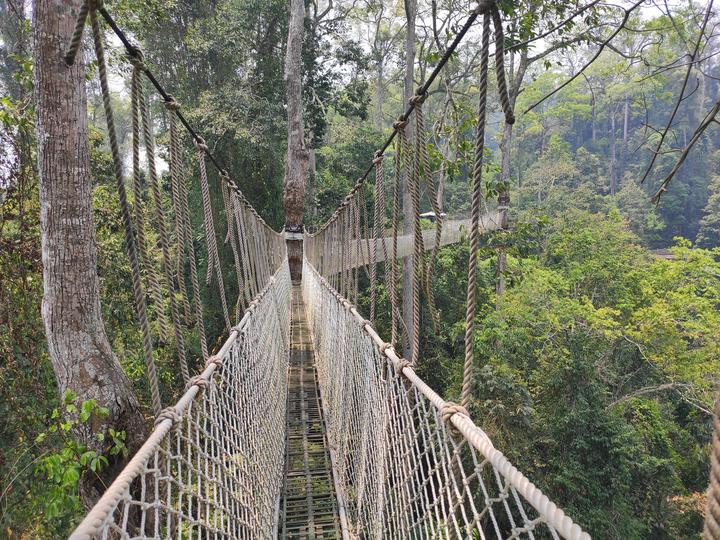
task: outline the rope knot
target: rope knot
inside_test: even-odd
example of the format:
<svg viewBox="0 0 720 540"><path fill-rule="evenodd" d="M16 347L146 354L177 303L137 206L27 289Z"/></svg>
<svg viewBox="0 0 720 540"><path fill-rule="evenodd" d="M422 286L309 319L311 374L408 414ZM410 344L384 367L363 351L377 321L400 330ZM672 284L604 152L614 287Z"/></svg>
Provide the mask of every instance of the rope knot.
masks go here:
<svg viewBox="0 0 720 540"><path fill-rule="evenodd" d="M381 165L383 161L383 157L384 157L381 151L379 150L374 153L373 162L376 166Z"/></svg>
<svg viewBox="0 0 720 540"><path fill-rule="evenodd" d="M398 374L402 374L404 368L409 367L413 368L413 365L411 361L407 359L403 358L401 358L396 365L396 370Z"/></svg>
<svg viewBox="0 0 720 540"><path fill-rule="evenodd" d="M487 12L495 6L496 4L495 0L478 0L477 7L474 12L479 14L483 14Z"/></svg>
<svg viewBox="0 0 720 540"><path fill-rule="evenodd" d="M242 333L243 328L238 324L238 325L232 327L230 331L238 333L238 335L241 335Z"/></svg>
<svg viewBox="0 0 720 540"><path fill-rule="evenodd" d="M104 7L104 0L88 0L88 9L91 10L98 10Z"/></svg>
<svg viewBox="0 0 720 540"><path fill-rule="evenodd" d="M213 364L218 368L218 369L222 367L224 363L224 359L216 355L211 355L213 356L208 357L205 363L206 368Z"/></svg>
<svg viewBox="0 0 720 540"><path fill-rule="evenodd" d="M208 147L205 141L202 137L198 136L196 140L195 141L195 145L198 150L205 153L208 153L209 151Z"/></svg>
<svg viewBox="0 0 720 540"><path fill-rule="evenodd" d="M200 375L196 375L191 378L188 381L185 388L186 391L190 389L193 386L198 386L201 392L209 388L211 384L210 381L204 378Z"/></svg>
<svg viewBox="0 0 720 540"><path fill-rule="evenodd" d="M162 410L157 416L153 425L157 426L165 420L171 420L173 426L177 424L180 420L180 414L174 406L170 406Z"/></svg>
<svg viewBox="0 0 720 540"><path fill-rule="evenodd" d="M420 93L422 89L418 89L417 93L411 97L409 101L414 107L419 108L420 108L425 101L427 97L427 93L426 92Z"/></svg>
<svg viewBox="0 0 720 540"><path fill-rule="evenodd" d="M144 62L144 54L139 47L133 46L131 50L128 54L128 59L135 69L142 72L146 71L146 66Z"/></svg>
<svg viewBox="0 0 720 540"><path fill-rule="evenodd" d="M164 105L166 109L173 112L179 110L180 106L178 102L176 100L171 94L167 97L169 98L164 101Z"/></svg>
<svg viewBox="0 0 720 540"><path fill-rule="evenodd" d="M396 131L403 131L407 125L408 121L401 116L393 123L393 129Z"/></svg>
<svg viewBox="0 0 720 540"><path fill-rule="evenodd" d="M392 344L388 342L382 342L378 347L378 348L381 353L381 354L386 355L386 351L390 348L392 348Z"/></svg>
<svg viewBox="0 0 720 540"><path fill-rule="evenodd" d="M370 321L366 319L361 319L359 322L359 326L361 330L365 330L365 326L371 326L372 328L372 325Z"/></svg>
<svg viewBox="0 0 720 540"><path fill-rule="evenodd" d="M440 412L444 422L449 424L452 417L456 414L461 414L465 416L469 417L469 414L466 408L458 404L451 401L446 401L442 408Z"/></svg>

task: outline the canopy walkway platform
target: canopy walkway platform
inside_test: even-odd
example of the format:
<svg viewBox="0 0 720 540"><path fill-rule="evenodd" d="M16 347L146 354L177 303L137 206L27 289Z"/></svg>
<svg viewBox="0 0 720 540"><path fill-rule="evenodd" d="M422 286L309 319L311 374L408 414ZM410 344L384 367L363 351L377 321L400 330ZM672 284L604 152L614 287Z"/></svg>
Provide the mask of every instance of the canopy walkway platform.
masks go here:
<svg viewBox="0 0 720 540"><path fill-rule="evenodd" d="M338 502L330 450L328 445L316 369L313 345L299 282L292 285L292 306L288 385L286 457L285 482L283 486L279 530L281 538L296 539L305 538L328 539L347 538L347 534L342 535L341 510Z"/></svg>

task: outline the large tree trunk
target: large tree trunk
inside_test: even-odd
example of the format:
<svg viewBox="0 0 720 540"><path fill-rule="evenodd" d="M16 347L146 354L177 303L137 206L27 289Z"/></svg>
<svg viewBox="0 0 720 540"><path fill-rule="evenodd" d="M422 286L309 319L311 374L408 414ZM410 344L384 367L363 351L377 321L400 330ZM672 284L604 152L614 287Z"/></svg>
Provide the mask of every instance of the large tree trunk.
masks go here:
<svg viewBox="0 0 720 540"><path fill-rule="evenodd" d="M309 159L304 140L304 133L301 68L302 64L302 48L304 33L305 5L303 0L291 0L289 26L285 65L285 74L288 120L288 148L285 172L284 195L283 200L286 217L285 222L286 231L293 233L302 233L305 192ZM290 239L287 243L291 275L294 280L300 280L302 271L302 240Z"/></svg>
<svg viewBox="0 0 720 540"><path fill-rule="evenodd" d="M69 390L75 392L80 400L96 400L97 404L110 410L107 418L92 418L89 433L79 435L88 447L97 448L101 445L95 436L110 426L126 432L128 448L133 452L143 438L145 424L131 385L110 347L101 314L95 233L92 205L92 184L89 155L84 63L80 57L73 67L66 67L63 57L81 1L37 0L34 7L35 85L36 92L41 239L44 287L42 310L50 357L61 395ZM102 478L85 478L81 484L81 496L86 505L92 504L122 463L112 463L101 474Z"/></svg>
<svg viewBox="0 0 720 540"><path fill-rule="evenodd" d="M405 0L406 24L405 55L404 100L403 108L407 107L414 93L414 75L416 44L416 31L415 26L416 20L417 0ZM412 314L413 296L412 284L413 280L413 257L404 257L403 262L403 319L408 332L408 338L404 344L404 358L412 358L413 326ZM408 179L404 178L402 189L403 229L403 234L407 235L413 233L413 207L409 189ZM410 144L414 139L414 132L411 126L412 122L408 122L406 133Z"/></svg>

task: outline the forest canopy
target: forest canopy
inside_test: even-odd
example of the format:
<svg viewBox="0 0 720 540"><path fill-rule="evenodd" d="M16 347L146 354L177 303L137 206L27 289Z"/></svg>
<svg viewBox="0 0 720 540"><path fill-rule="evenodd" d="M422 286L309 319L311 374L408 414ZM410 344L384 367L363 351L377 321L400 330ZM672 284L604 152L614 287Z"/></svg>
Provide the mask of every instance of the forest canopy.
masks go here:
<svg viewBox="0 0 720 540"><path fill-rule="evenodd" d="M508 210L505 224L480 238L471 415L509 459L595 538L700 538L703 525L720 357L720 143L716 114L720 108L719 15L711 2L498 1L503 20L506 74L516 123L509 129L499 101L497 78L491 75L481 197L485 210ZM94 443L87 443L92 423L111 414L99 403L59 389L42 320L44 287L37 97L37 2L7 0L0 4L0 477L0 538L63 538L79 523L89 502L82 482L125 461L144 433L110 426ZM277 231L284 226L283 190L288 154L286 76L288 3L275 0L117 0L104 3L143 53L144 62L167 88L262 218ZM416 88L423 84L478 3L452 0L307 0L301 61L303 140L308 156L303 225L310 232L322 226L369 167ZM152 426L151 394L143 358L143 335L135 321L132 274L123 246L122 220L95 61L88 36L78 53L86 59L87 127L92 203L101 315L109 344L136 398L138 414ZM450 219L465 219L470 212L479 87L481 30L474 25L429 91L424 107L429 163L440 210ZM468 246L465 238L438 252L431 291L440 315L437 329L428 308L423 309L418 372L440 394L455 399L462 391ZM133 141L130 66L117 38L105 27L113 106L121 154L128 169ZM152 101L149 114L156 123L160 185L167 208L171 208L170 129L161 101ZM156 343L155 354L163 403L171 403L183 385L174 363L176 337ZM225 333L219 290L202 286L206 333L213 348ZM189 220L199 231L204 218L200 189L189 190ZM198 276L211 275L212 255L197 238ZM358 305L364 314L370 311L369 282L361 276ZM220 239L220 266L233 274L233 253ZM188 356L202 360L201 342L187 333ZM213 184L210 195L215 208L222 208L225 192ZM158 331L160 306L150 310L152 332ZM391 327L386 311L378 313L378 329ZM161 268L161 254L151 252L149 264ZM420 211L435 213L426 193ZM408 4L416 11L409 40ZM380 302L388 303L389 290L379 285ZM215 210L216 224L227 226L223 212ZM188 178L197 176L197 163L188 163ZM394 166L391 147L386 167Z"/></svg>

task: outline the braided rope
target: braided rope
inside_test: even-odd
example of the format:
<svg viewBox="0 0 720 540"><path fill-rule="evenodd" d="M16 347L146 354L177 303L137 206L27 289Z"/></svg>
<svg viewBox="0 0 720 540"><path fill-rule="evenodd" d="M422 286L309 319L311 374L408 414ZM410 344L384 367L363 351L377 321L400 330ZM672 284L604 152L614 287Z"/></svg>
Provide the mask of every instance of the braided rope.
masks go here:
<svg viewBox="0 0 720 540"><path fill-rule="evenodd" d="M420 180L424 179L428 186L431 203L435 217L435 241L425 266L425 286L429 309L435 333L440 334L440 316L436 304L432 284L432 278L441 242L443 222L439 205L437 199L437 191L431 174L427 149L427 134L424 123L423 107L424 99L415 99L415 113L416 127L415 131L416 143L419 152L418 175Z"/></svg>
<svg viewBox="0 0 720 540"><path fill-rule="evenodd" d="M238 290L237 299L235 305L235 321L240 320L242 309L241 303L243 284L241 266L237 245L234 232L234 213L231 208L229 189L225 182L221 182L221 188L226 216L227 226L226 243L230 243L234 263Z"/></svg>
<svg viewBox="0 0 720 540"><path fill-rule="evenodd" d="M492 15L495 38L495 70L500 100L505 117L505 122L511 125L515 123L515 119L513 106L509 97L504 65L504 35L501 16L497 5L494 1L489 11Z"/></svg>
<svg viewBox="0 0 720 540"><path fill-rule="evenodd" d="M408 151L404 154L408 157L406 166L408 171L406 175L411 201L414 252L412 258L412 329L410 362L415 366L419 355L421 306L420 302L421 286L421 277L424 249L420 217L420 153L418 140L416 136L412 166L410 165L409 156L409 143L404 130L399 133L401 142ZM422 99L417 100L415 95L410 101L422 102Z"/></svg>
<svg viewBox="0 0 720 540"><path fill-rule="evenodd" d="M391 333L391 343L394 348L398 344L398 294L397 290L398 270L398 262L397 258L398 250L398 232L400 208L400 197L402 182L402 177L403 147L400 136L397 137L395 147L395 156L394 165L395 181L393 187L392 230L392 256L390 260L390 276L389 281L392 324ZM401 121L397 121L394 126L395 130L399 133L404 131L405 123Z"/></svg>
<svg viewBox="0 0 720 540"><path fill-rule="evenodd" d="M145 273L149 291L152 298L159 325L161 329L159 337L163 343L165 339L165 334L169 326L164 308L163 296L160 284L155 268L148 255L146 233L144 200L145 196L141 174L140 160L141 88L142 84L141 79L143 70L141 57L132 57L133 69L131 79L132 143L132 161L135 231L140 271Z"/></svg>
<svg viewBox="0 0 720 540"><path fill-rule="evenodd" d="M471 220L469 240L469 254L465 337L465 353L463 377L461 396L461 405L468 409L470 404L472 371L474 366L474 323L476 308L477 269L477 254L479 242L479 220L481 211L482 193L482 173L485 142L485 133L487 102L489 51L490 16L486 13L483 17L483 27L479 89L478 123L476 132L475 151L475 161L473 173L473 183L471 209Z"/></svg>
<svg viewBox="0 0 720 540"><path fill-rule="evenodd" d="M188 257L190 268L190 278L193 295L193 302L195 312L194 316L198 331L203 358L207 359L209 355L204 323L202 299L200 292L199 280L192 225L190 219L187 182L185 176L185 172L182 166L183 159L177 126L177 117L175 113L177 106L173 99L167 106L169 111L169 122L171 147L174 147L177 160L174 166L176 173L180 202L182 230L181 234L184 238L184 243L187 248ZM173 167L172 160L170 166Z"/></svg>
<svg viewBox="0 0 720 540"><path fill-rule="evenodd" d="M244 303L247 307L254 295L251 289L251 276L249 272L249 255L247 249L247 243L246 236L243 231L243 227L241 223L242 218L240 204L237 194L231 191L229 194L230 198L230 202L233 214L233 219L235 224L234 229L236 233L237 237L239 252L240 263L245 262L241 266L243 287L241 291Z"/></svg>
<svg viewBox="0 0 720 540"><path fill-rule="evenodd" d="M222 309L226 327L229 332L231 325L224 287L224 283L219 261L219 255L212 212L205 159L207 147L203 141L196 142L198 153L198 159L200 175L201 190L203 203L203 215L206 241L208 252L208 269L211 265L214 267L221 301Z"/></svg>
<svg viewBox="0 0 720 540"><path fill-rule="evenodd" d="M65 62L69 66L73 65L82 41L83 34L89 10L90 1L86 0L80 6L73 34L68 49L64 57Z"/></svg>
<svg viewBox="0 0 720 540"><path fill-rule="evenodd" d="M162 408L156 368L153 356L153 350L137 254L134 238L130 211L122 171L122 164L120 156L107 76L107 70L101 33L96 14L93 9L90 15L94 46L98 67L99 76L110 145L125 237L126 248L130 262L133 286L133 293L137 315L141 328L147 373L150 384L152 405L155 413L159 414Z"/></svg>
<svg viewBox="0 0 720 540"><path fill-rule="evenodd" d="M187 361L187 357L179 309L177 304L172 261L170 255L165 213L162 200L155 160L155 146L147 100L142 85L139 85L138 92L139 103L142 119L146 156L148 163L151 188L154 201L155 222L159 237L166 283L169 291L169 301L180 370L185 384L189 379L189 371Z"/></svg>
<svg viewBox="0 0 720 540"><path fill-rule="evenodd" d="M181 190L180 183L181 171L180 173L182 157L177 138L173 136L171 127L171 132L169 149L170 153L170 178L176 237L176 263L177 281L179 286L185 321L188 326L192 326L194 321L185 279L185 266L186 254L185 250L186 236L182 214ZM180 107L173 98L163 103L173 124L176 118L174 112Z"/></svg>
<svg viewBox="0 0 720 540"><path fill-rule="evenodd" d="M372 248L370 259L371 264L370 269L370 283L371 291L370 314L370 320L374 323L376 319L377 287L377 247L378 239L383 236L384 216L384 179L383 156L378 151L374 157L375 173L375 187L373 237ZM385 249L384 239L383 241L383 249ZM384 260L388 260L386 255Z"/></svg>
<svg viewBox="0 0 720 540"><path fill-rule="evenodd" d="M359 287L360 261L361 236L360 213L360 189L353 195L351 210L353 214L353 232L355 239L353 242L354 247L353 268L353 297L353 303L358 305Z"/></svg>

